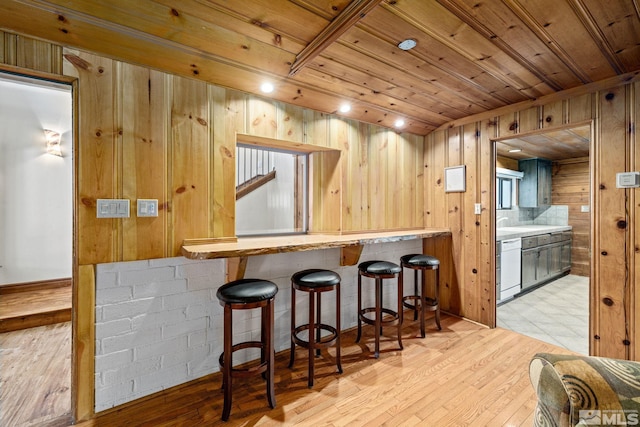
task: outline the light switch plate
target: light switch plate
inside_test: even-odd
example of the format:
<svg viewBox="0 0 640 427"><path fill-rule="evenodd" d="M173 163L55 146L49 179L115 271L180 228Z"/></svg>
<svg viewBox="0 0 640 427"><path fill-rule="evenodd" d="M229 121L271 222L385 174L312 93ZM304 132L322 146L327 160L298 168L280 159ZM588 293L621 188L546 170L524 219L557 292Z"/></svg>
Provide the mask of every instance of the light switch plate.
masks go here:
<svg viewBox="0 0 640 427"><path fill-rule="evenodd" d="M127 199L97 199L96 210L96 218L125 218L130 216L130 201Z"/></svg>
<svg viewBox="0 0 640 427"><path fill-rule="evenodd" d="M640 187L640 172L621 172L616 174L616 188L635 188Z"/></svg>
<svg viewBox="0 0 640 427"><path fill-rule="evenodd" d="M476 215L480 215L482 212L482 204L480 203L476 203L474 207L475 213Z"/></svg>
<svg viewBox="0 0 640 427"><path fill-rule="evenodd" d="M158 217L158 199L137 199L137 217Z"/></svg>

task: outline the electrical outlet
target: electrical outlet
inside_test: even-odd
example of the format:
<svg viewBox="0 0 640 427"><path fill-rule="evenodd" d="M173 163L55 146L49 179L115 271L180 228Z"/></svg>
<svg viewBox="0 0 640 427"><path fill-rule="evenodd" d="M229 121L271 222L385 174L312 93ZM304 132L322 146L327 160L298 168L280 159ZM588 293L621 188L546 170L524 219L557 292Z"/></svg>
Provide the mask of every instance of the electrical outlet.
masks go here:
<svg viewBox="0 0 640 427"><path fill-rule="evenodd" d="M137 199L137 217L158 217L158 199Z"/></svg>

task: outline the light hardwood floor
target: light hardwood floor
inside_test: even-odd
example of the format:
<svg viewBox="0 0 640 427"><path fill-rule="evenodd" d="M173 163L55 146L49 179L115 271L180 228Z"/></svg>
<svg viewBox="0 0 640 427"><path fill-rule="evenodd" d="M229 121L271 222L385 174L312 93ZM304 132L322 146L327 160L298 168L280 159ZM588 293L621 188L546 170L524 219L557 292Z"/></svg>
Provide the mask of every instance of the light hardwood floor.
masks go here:
<svg viewBox="0 0 640 427"><path fill-rule="evenodd" d="M48 281L34 282L23 284L0 286L0 333L71 321L72 288L70 279L56 279Z"/></svg>
<svg viewBox="0 0 640 427"><path fill-rule="evenodd" d="M380 359L374 360L371 350L372 327L365 327L363 341L356 345L353 330L343 334L343 375L337 374L331 356L318 359L316 381L313 389L306 388L306 352L300 350L293 370L287 368L288 355L285 351L276 356L276 409L269 409L266 401L264 383L257 378L237 380L234 386L234 400L230 420L226 424L219 421L222 406L221 377L216 374L141 400L133 405L124 405L87 422L79 423L80 426L194 426L198 425L261 426L289 425L312 426L512 426L531 425L536 398L528 376L528 362L536 352L570 353L564 349L500 328L492 330L458 318L444 315L442 321L443 331L436 331L431 322L426 339L417 338L416 322L407 319L403 328L405 350L397 351L397 341L392 338L384 339Z"/></svg>
<svg viewBox="0 0 640 427"><path fill-rule="evenodd" d="M70 387L71 379L71 322L65 322L56 324L8 332L0 334L0 426L6 427L41 426L54 426L67 425L70 419L71 397Z"/></svg>

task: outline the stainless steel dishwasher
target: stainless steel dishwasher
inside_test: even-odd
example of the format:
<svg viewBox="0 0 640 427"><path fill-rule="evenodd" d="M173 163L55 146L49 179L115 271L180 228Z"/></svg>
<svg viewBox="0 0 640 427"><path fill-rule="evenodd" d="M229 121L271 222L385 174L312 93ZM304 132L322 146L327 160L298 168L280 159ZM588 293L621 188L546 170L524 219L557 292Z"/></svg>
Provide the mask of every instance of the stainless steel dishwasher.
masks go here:
<svg viewBox="0 0 640 427"><path fill-rule="evenodd" d="M521 288L521 251L522 243L521 238L505 239L500 242L500 291L497 302L501 302L510 298L520 292Z"/></svg>

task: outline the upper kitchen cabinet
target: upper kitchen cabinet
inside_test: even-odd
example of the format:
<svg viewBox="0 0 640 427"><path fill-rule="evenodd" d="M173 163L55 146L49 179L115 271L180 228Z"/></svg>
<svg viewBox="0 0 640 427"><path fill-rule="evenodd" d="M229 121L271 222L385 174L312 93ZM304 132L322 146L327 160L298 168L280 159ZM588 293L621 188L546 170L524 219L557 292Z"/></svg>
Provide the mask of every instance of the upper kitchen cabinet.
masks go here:
<svg viewBox="0 0 640 427"><path fill-rule="evenodd" d="M519 170L525 174L520 182L519 191L519 206L523 208L533 208L543 206L547 206L551 204L551 186L552 176L551 161L539 158L520 160L518 161Z"/></svg>

